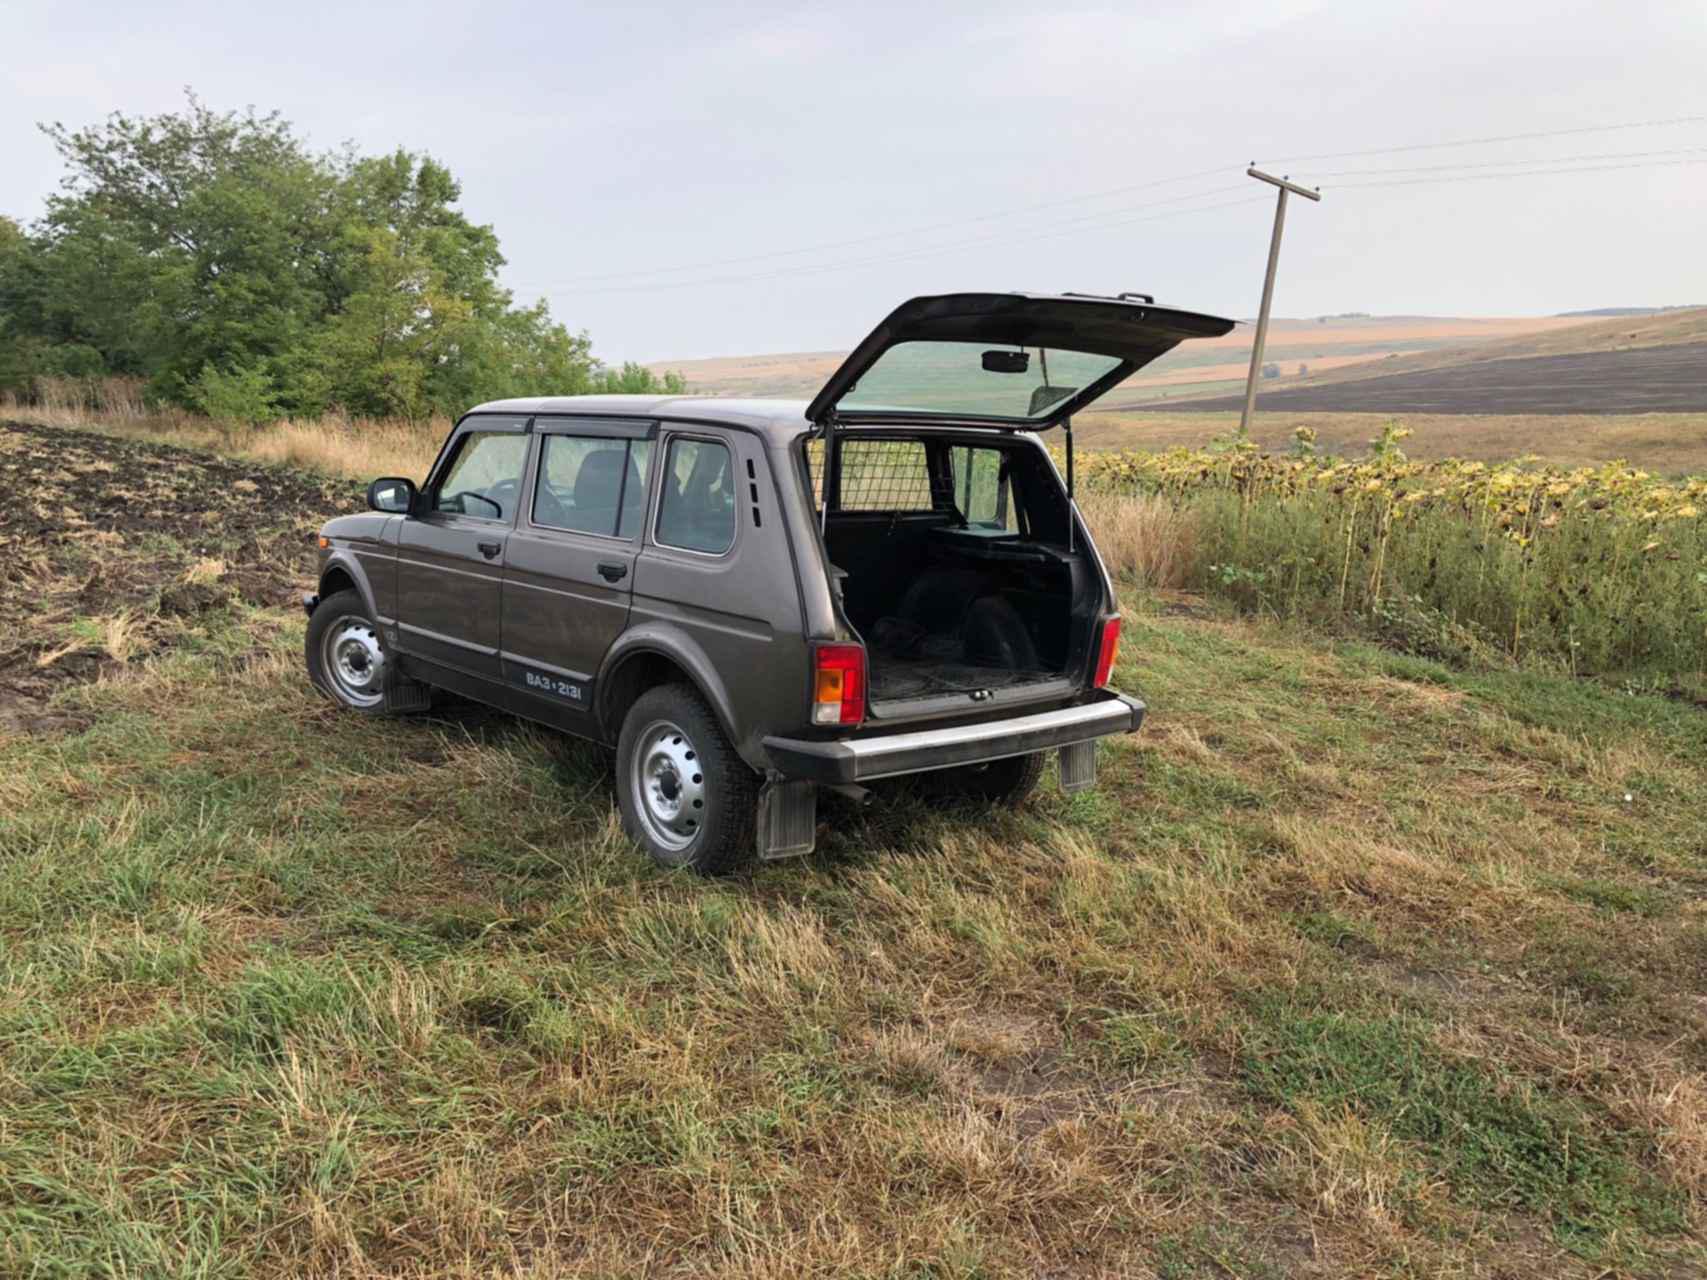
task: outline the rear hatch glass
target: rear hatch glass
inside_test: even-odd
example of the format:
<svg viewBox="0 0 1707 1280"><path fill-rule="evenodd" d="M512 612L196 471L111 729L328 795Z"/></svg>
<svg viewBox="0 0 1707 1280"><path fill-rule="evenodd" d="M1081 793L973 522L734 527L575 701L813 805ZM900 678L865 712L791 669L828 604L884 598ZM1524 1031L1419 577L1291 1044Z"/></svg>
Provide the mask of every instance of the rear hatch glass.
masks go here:
<svg viewBox="0 0 1707 1280"><path fill-rule="evenodd" d="M876 423L931 419L1028 429L1052 427L1187 338L1219 336L1234 327L1231 320L1157 305L1136 295L1111 298L1072 295L958 294L915 298L895 309L848 357L809 404L807 415L813 422Z"/></svg>

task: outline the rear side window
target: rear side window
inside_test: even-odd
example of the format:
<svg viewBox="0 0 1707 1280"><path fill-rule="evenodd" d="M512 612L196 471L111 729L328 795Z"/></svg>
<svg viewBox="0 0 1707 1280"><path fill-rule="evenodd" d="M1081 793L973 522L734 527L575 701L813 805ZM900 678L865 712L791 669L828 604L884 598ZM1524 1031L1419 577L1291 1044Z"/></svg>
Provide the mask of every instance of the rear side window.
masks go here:
<svg viewBox="0 0 1707 1280"><path fill-rule="evenodd" d="M954 502L957 508L970 524L995 529L1017 530L1005 451L992 448L956 446L950 450Z"/></svg>
<svg viewBox="0 0 1707 1280"><path fill-rule="evenodd" d="M736 525L736 484L728 448L720 442L678 438L670 441L661 480L662 485L656 534L658 544L709 554L721 554L733 547Z"/></svg>
<svg viewBox="0 0 1707 1280"><path fill-rule="evenodd" d="M646 501L646 481L651 442L552 434L542 437L542 451L532 515L535 525L605 536L632 537L638 530Z"/></svg>
<svg viewBox="0 0 1707 1280"><path fill-rule="evenodd" d="M928 512L934 508L927 453L924 443L916 440L869 440L845 439L838 445L839 481L836 508L843 511Z"/></svg>

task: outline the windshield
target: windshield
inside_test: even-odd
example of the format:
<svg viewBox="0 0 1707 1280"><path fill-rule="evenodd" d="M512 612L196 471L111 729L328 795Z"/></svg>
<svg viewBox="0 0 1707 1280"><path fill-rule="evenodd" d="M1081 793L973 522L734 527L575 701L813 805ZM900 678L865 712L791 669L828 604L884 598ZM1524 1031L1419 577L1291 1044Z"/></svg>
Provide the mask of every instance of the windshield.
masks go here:
<svg viewBox="0 0 1707 1280"><path fill-rule="evenodd" d="M837 401L839 411L895 411L995 418L1031 423L1047 420L1060 404L1121 366L1121 358L1078 351L995 345L981 342L909 341L890 346Z"/></svg>

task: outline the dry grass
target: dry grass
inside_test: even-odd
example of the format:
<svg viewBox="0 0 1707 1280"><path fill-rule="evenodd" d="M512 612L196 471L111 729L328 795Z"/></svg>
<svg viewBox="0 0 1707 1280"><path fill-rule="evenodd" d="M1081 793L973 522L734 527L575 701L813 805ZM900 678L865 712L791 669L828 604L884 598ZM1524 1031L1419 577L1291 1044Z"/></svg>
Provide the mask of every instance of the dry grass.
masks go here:
<svg viewBox="0 0 1707 1280"><path fill-rule="evenodd" d="M715 882L655 871L620 837L601 754L465 705L389 722L338 714L304 684L299 611L231 604L185 619L162 651L58 696L76 732L0 736L0 1273L23 1275L879 1277L1502 1275L1698 1274L1707 1262L1707 912L1707 720L1684 702L1531 672L1463 670L1179 605L1162 616L1131 589L1117 682L1152 705L1143 734L1105 746L1098 790L1067 799L1047 787L1020 813L947 812L898 787L857 812L826 799L817 855ZM176 557L156 586L220 587L245 567L227 547ZM1136 524L1118 565L1167 577L1154 548L1187 536ZM174 481L195 495L224 489L188 466ZM95 645L127 604L84 619Z"/></svg>
<svg viewBox="0 0 1707 1280"><path fill-rule="evenodd" d="M10 394L0 395L0 418L110 431L124 436L184 447L207 449L259 462L305 468L365 480L391 474L422 481L453 423L441 417L420 421L351 418L336 411L308 421L288 419L257 426L217 422L187 411L149 407L138 380L113 378L86 384L57 379L38 379L37 397L25 402Z"/></svg>
<svg viewBox="0 0 1707 1280"><path fill-rule="evenodd" d="M1149 589L1174 589L1186 586L1195 573L1198 550L1198 521L1194 510L1153 495L1124 496L1105 493L1087 493L1078 504L1111 574Z"/></svg>
<svg viewBox="0 0 1707 1280"><path fill-rule="evenodd" d="M299 618L264 612L227 621L238 629L78 695L93 727L75 738L1 741L0 921L12 964L0 984L0 1080L10 1143L0 1174L0 1267L75 1272L102 1257L134 1274L871 1276L1578 1274L1581 1254L1629 1271L1702 1262L1689 1233L1707 1201L1699 1115L1706 1068L1694 915L1677 907L1700 877L1701 733L1689 710L1510 676L1474 680L1368 651L1343 652L1236 621L1160 620L1134 609L1119 680L1151 697L1155 727L1107 752L1100 792L997 817L935 812L898 792L860 815L828 809L818 856L720 883L655 873L620 839L600 757L472 710L386 724L338 715L301 684ZM1542 1125L1571 1148L1575 1181L1541 1151L1506 1169L1481 1160ZM1590 892L1647 906L1602 917L1570 895Z"/></svg>

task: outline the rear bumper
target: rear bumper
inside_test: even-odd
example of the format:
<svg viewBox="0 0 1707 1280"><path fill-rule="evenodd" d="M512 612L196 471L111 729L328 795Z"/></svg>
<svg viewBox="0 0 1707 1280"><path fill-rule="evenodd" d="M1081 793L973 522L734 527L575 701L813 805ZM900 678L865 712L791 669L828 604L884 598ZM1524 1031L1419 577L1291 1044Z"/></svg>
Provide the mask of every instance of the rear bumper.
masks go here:
<svg viewBox="0 0 1707 1280"><path fill-rule="evenodd" d="M1139 729L1146 710L1144 703L1110 691L1100 691L1090 700L1070 707L974 724L823 741L766 736L762 743L774 768L786 778L833 784L847 784L1027 754Z"/></svg>

